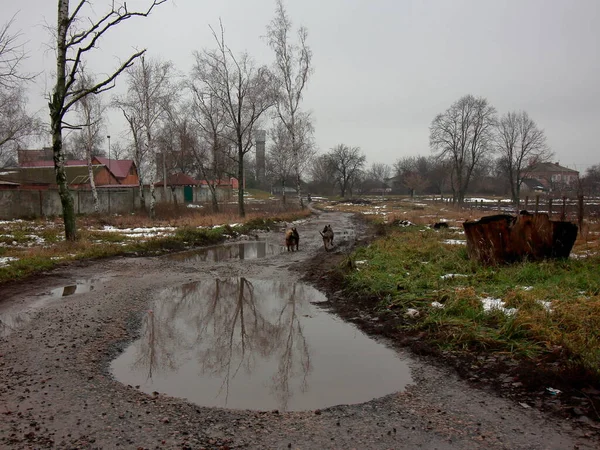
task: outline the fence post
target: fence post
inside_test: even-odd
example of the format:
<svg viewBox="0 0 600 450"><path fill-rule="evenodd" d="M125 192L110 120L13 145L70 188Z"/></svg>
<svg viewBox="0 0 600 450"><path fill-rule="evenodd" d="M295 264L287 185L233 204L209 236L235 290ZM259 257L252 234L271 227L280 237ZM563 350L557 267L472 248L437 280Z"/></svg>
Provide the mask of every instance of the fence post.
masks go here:
<svg viewBox="0 0 600 450"><path fill-rule="evenodd" d="M561 214L560 219L561 221L565 221L566 219L566 196L563 196L563 200Z"/></svg>
<svg viewBox="0 0 600 450"><path fill-rule="evenodd" d="M580 236L582 236L584 213L584 196L580 194L578 197L578 220L579 230Z"/></svg>
<svg viewBox="0 0 600 450"><path fill-rule="evenodd" d="M552 217L552 213L553 199L550 197L548 200L548 213L550 220Z"/></svg>
<svg viewBox="0 0 600 450"><path fill-rule="evenodd" d="M78 188L77 193L77 213L80 214L81 214L81 206L80 195L80 191Z"/></svg>
<svg viewBox="0 0 600 450"><path fill-rule="evenodd" d="M108 213L110 216L111 210L111 200L110 193L110 189L111 188L107 189L108 199Z"/></svg>
<svg viewBox="0 0 600 450"><path fill-rule="evenodd" d="M527 210L528 208L529 196L526 196L525 199L525 208L523 208Z"/></svg>
<svg viewBox="0 0 600 450"><path fill-rule="evenodd" d="M536 194L535 203L535 214L537 214L539 210L539 202L540 198L539 197L541 196L537 195Z"/></svg>
<svg viewBox="0 0 600 450"><path fill-rule="evenodd" d="M497 203L497 207L498 211L501 211L501 200L499 199Z"/></svg>

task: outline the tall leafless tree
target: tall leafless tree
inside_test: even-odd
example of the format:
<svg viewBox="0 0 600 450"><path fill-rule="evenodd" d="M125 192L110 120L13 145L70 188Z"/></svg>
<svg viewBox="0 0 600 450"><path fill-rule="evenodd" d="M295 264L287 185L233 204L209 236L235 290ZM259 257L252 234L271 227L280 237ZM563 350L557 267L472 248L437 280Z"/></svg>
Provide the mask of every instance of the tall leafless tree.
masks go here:
<svg viewBox="0 0 600 450"><path fill-rule="evenodd" d="M132 139L131 146L131 152L132 158L136 166L138 174L138 184L141 210L145 210L145 203L144 184L146 171L145 166L147 150L142 133L142 123L141 118L138 117L133 110L125 105L119 106L128 124L130 134Z"/></svg>
<svg viewBox="0 0 600 450"><path fill-rule="evenodd" d="M381 195L383 196L386 190L387 185L387 181L390 177L392 169L388 164L374 162L370 167L365 175L365 178L370 181L371 184L381 190Z"/></svg>
<svg viewBox="0 0 600 450"><path fill-rule="evenodd" d="M195 53L196 63L194 68L195 78L199 83L199 87L201 91L213 96L220 104L220 108L226 112L227 116L225 137L230 140L236 150L237 174L239 186L238 193L238 210L241 217L245 217L244 196L244 157L253 147L253 141L254 133L263 114L274 105L276 98L273 76L266 66L257 67L248 54L244 53L237 57L225 43L223 26L221 22L219 35L211 28L217 48L212 50L207 49Z"/></svg>
<svg viewBox="0 0 600 450"><path fill-rule="evenodd" d="M508 179L511 191L511 197L515 205L519 204L521 186L524 179L528 177L528 169L536 163L546 162L551 158L552 154L547 145L544 132L529 116L525 111L509 112L498 120L496 136L496 147L500 155L505 174Z"/></svg>
<svg viewBox="0 0 600 450"><path fill-rule="evenodd" d="M97 48L100 39L112 28L131 18L148 16L156 6L166 2L166 0L148 0L148 7L141 11L130 11L125 2L119 3L113 2L110 10L96 19L83 20L84 11L87 5L91 10L88 0L80 0L71 13L68 0L58 0L56 40L56 82L49 103L51 123L53 155L57 184L62 205L66 240L73 241L77 238L77 233L73 198L68 187L64 165L64 154L62 146L63 129L70 126L65 122L65 117L73 105L90 94L98 94L112 88L117 77L146 51L138 51L125 60L117 69L94 85L86 88L77 88L76 80L82 63L92 50ZM88 26L82 27L83 22Z"/></svg>
<svg viewBox="0 0 600 450"><path fill-rule="evenodd" d="M366 163L366 157L361 151L359 147L349 147L343 144L340 144L328 151L327 156L335 182L339 185L342 197L345 197L348 191L351 191L353 182Z"/></svg>
<svg viewBox="0 0 600 450"><path fill-rule="evenodd" d="M453 194L453 198L459 205L463 203L473 172L481 161L483 156L493 152L493 135L496 122L496 111L485 98L466 95L454 103L443 113L435 117L430 127L430 146L439 158L450 161L452 165L451 178L451 187Z"/></svg>
<svg viewBox="0 0 600 450"><path fill-rule="evenodd" d="M77 121L80 125L81 131L74 140L77 145L82 147L87 165L95 212L99 214L99 201L94 176L94 172L92 162L92 158L102 142L103 118L105 107L99 95L94 94L83 97L73 106L77 115ZM93 76L87 73L82 65L78 80L76 82L75 90L83 90L96 84Z"/></svg>
<svg viewBox="0 0 600 450"><path fill-rule="evenodd" d="M11 30L14 24L15 16L0 27L0 168L14 155L17 147L24 144L29 138L39 135L42 127L40 121L27 111L27 99L25 93L25 83L32 80L33 76L22 72L21 65L26 56L24 45L21 41L22 34Z"/></svg>
<svg viewBox="0 0 600 450"><path fill-rule="evenodd" d="M197 165L211 192L212 204L214 212L219 212L219 207L217 193L217 186L224 173L229 172L231 157L229 150L230 139L225 138L225 134L229 128L227 124L229 117L220 99L207 90L201 90L207 87L198 78L200 74L195 69L190 86L192 93L192 116L199 129L200 142L195 152Z"/></svg>
<svg viewBox="0 0 600 450"><path fill-rule="evenodd" d="M173 65L169 62L153 59L148 59L142 56L139 64L126 69L127 76L128 90L125 96L114 100L114 104L122 110L127 118L134 141L137 139L137 145L144 145L144 150L139 155L145 157L141 162L147 172L144 177L150 188L150 199L149 214L151 218L155 218L155 208L156 200L154 186L158 172L158 164L165 164L164 155L162 161L158 161L159 157L156 139L161 128L169 117L169 112L177 98L178 86L173 82L174 76ZM137 170L142 170L139 165Z"/></svg>
<svg viewBox="0 0 600 450"><path fill-rule="evenodd" d="M302 206L301 187L301 165L303 161L301 154L301 141L309 139L312 134L312 126L310 126L310 115L300 110L300 105L306 84L312 72L312 52L306 41L308 33L306 27L300 27L297 32L297 42L292 42L292 24L283 4L283 0L276 0L276 11L275 16L267 28L267 35L269 44L275 54L275 78L277 83L278 95L276 106L277 119L286 127L292 150L298 197Z"/></svg>

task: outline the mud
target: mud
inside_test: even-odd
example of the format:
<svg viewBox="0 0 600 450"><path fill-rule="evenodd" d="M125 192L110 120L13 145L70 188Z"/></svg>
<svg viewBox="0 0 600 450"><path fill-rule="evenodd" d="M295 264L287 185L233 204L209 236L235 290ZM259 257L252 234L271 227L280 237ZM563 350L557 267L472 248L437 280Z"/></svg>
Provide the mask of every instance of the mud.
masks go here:
<svg viewBox="0 0 600 450"><path fill-rule="evenodd" d="M300 234L300 250L248 261L242 260L187 262L165 258L120 258L73 266L55 271L51 275L0 288L0 299L18 309L52 289L74 284L76 280L103 276L109 280L90 291L65 296L34 309L29 320L0 341L0 448L42 448L240 448L359 449L421 448L454 449L486 448L497 449L533 449L598 448L600 444L596 429L567 418L558 418L540 411L536 407L499 396L485 385L475 387L458 376L456 371L419 358L410 362L412 381L404 391L362 403L301 412L235 410L200 406L157 392L148 394L135 385L125 385L116 380L110 372L110 363L140 336L144 319L157 293L168 287L217 278L244 278L295 283L304 277L314 280L327 290L335 286L335 273L327 273L345 258L346 252L369 236L363 225L343 213L328 213L296 226ZM334 251L325 252L318 231L330 222L336 234ZM266 241L279 246L283 241L283 230L265 233ZM368 313L367 304L355 321L371 321L374 334L379 327ZM387 379L398 376L373 366L372 371ZM342 229L348 231L346 240L342 240Z"/></svg>

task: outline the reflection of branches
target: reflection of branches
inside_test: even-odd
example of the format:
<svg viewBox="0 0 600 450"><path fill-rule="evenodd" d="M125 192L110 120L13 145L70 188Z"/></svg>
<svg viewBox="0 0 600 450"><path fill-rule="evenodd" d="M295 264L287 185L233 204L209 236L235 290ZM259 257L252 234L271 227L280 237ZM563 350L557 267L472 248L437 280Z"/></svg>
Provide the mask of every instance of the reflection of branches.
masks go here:
<svg viewBox="0 0 600 450"><path fill-rule="evenodd" d="M295 283L287 301L279 315L277 328L283 333L279 340L281 346L279 360L278 371L272 378L273 381L272 390L278 399L282 408L286 410L290 399L293 394L289 385L290 378L295 375L294 366L294 347L298 350L299 363L302 373L302 380L300 388L301 392L305 392L308 388L307 378L311 368L309 348L301 326L297 312L297 304L296 291L298 287ZM280 292L284 295L288 284L280 284ZM284 320L286 312L288 317Z"/></svg>
<svg viewBox="0 0 600 450"><path fill-rule="evenodd" d="M301 285L272 282L253 282L244 278L231 278L212 282L192 283L162 292L164 299L155 303L154 311L147 314L142 327L142 337L137 344L137 358L134 364L147 370L149 380L158 368L174 370L177 365L176 359L187 360L193 358L199 361L201 373L222 378L216 397L223 395L227 405L232 380L243 370L250 375L260 361L263 365L276 361L270 389L277 400L281 409L286 409L294 394L293 383L295 377L299 379L301 393L308 389L308 376L312 369L309 348L301 323L302 309L307 303L307 294Z"/></svg>

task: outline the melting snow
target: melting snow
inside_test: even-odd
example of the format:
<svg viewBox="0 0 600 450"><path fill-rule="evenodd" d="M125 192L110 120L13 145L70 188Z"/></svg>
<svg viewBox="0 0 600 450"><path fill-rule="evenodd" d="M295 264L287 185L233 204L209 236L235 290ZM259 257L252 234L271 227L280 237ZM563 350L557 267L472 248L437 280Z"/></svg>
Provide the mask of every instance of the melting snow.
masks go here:
<svg viewBox="0 0 600 450"><path fill-rule="evenodd" d="M459 278L468 277L468 275L464 274L448 274L440 276L441 279L448 279Z"/></svg>
<svg viewBox="0 0 600 450"><path fill-rule="evenodd" d="M18 258L12 257L0 257L0 267L2 267L8 265L9 262L18 260Z"/></svg>
<svg viewBox="0 0 600 450"><path fill-rule="evenodd" d="M442 241L442 243L450 245L466 245L466 240L449 239L445 239L447 240Z"/></svg>
<svg viewBox="0 0 600 450"><path fill-rule="evenodd" d="M481 298L482 305L485 312L491 312L497 310L502 312L507 315L511 316L516 314L517 310L516 308L505 308L505 302L500 299L490 298L492 297Z"/></svg>
<svg viewBox="0 0 600 450"><path fill-rule="evenodd" d="M431 305L432 307L438 309L443 309L444 307L444 305L442 303L435 301L431 303Z"/></svg>

